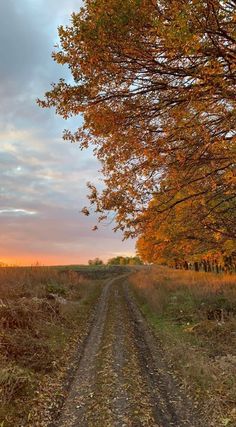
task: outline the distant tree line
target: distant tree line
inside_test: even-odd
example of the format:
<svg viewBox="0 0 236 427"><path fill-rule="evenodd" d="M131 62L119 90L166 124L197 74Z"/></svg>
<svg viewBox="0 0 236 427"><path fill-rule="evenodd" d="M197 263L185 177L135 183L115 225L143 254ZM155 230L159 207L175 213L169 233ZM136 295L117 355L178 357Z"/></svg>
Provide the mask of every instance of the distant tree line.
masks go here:
<svg viewBox="0 0 236 427"><path fill-rule="evenodd" d="M228 257L217 256L207 257L200 260L190 262L176 259L175 258L174 263L169 263L177 269L193 270L198 271L211 272L220 273L224 272L231 273L236 273L236 253L235 253Z"/></svg>
<svg viewBox="0 0 236 427"><path fill-rule="evenodd" d="M108 260L107 264L110 265L142 265L143 263L143 262L138 256L132 257L117 256L117 257L112 258Z"/></svg>
<svg viewBox="0 0 236 427"><path fill-rule="evenodd" d="M101 259L97 257L94 259L90 259L87 263L91 266L113 265L142 265L143 263L143 261L137 256L132 257L126 256L119 256L111 258L107 262L107 264L104 263Z"/></svg>
<svg viewBox="0 0 236 427"><path fill-rule="evenodd" d="M96 258L88 260L88 265L93 266L97 266L104 265L104 262L102 260L97 257Z"/></svg>

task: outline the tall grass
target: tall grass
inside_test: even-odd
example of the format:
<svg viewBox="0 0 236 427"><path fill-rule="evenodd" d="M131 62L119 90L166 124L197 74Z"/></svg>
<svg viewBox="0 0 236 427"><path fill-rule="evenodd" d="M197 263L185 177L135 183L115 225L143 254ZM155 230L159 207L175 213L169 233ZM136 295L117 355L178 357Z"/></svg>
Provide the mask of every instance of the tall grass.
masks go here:
<svg viewBox="0 0 236 427"><path fill-rule="evenodd" d="M219 275L212 273L196 272L192 271L174 270L164 267L153 267L146 271L141 271L134 275L132 280L135 285L136 289L140 290L142 295L146 297L153 309L159 313L165 313L172 310L174 315L184 313L188 317L187 321L198 320L201 318L210 318L215 315L219 321L219 315L224 321L224 316L228 317L236 315L236 275L225 274Z"/></svg>
<svg viewBox="0 0 236 427"><path fill-rule="evenodd" d="M132 286L138 302L144 314L150 322L159 338L165 351L183 384L192 391L201 407L205 407L206 412L212 425L217 426L226 425L231 426L236 425L236 323L236 275L231 275L175 270L164 267L153 267L134 273L131 279Z"/></svg>

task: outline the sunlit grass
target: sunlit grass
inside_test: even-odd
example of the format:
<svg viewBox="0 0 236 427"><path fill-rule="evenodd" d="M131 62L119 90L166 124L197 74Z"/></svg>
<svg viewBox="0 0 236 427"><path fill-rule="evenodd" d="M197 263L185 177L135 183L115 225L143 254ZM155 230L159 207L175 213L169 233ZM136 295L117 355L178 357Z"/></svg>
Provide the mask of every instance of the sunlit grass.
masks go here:
<svg viewBox="0 0 236 427"><path fill-rule="evenodd" d="M229 419L229 426L236 422L236 416L234 408L236 389L236 275L207 273L199 272L175 270L164 267L157 267L153 266L133 275L131 280L134 291L141 309L153 327L160 340L165 353L185 386L191 389L193 394L209 416L210 421L220 426L225 418Z"/></svg>

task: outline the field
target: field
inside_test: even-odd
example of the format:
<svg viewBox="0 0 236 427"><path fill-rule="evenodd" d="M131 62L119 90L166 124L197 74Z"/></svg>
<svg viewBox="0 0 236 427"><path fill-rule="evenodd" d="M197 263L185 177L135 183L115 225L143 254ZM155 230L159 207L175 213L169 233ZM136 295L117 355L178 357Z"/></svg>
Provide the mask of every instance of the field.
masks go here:
<svg viewBox="0 0 236 427"><path fill-rule="evenodd" d="M64 391L64 384L68 376L67 368L70 363L70 358L75 354L77 346L87 332L93 308L100 294L102 281L98 280L87 279L75 271L62 271L50 268L38 267L30 268L0 268L0 325L1 329L0 380L0 388L2 405L0 411L0 423L1 427L28 425L32 422L33 427L39 424L42 417L47 417L47 412L52 400L56 396L55 405L59 404Z"/></svg>
<svg viewBox="0 0 236 427"><path fill-rule="evenodd" d="M219 275L208 273L197 273L189 271L172 270L164 267L153 267L146 271L141 271L135 274L131 279L134 292L141 310L154 329L166 355L177 375L185 386L195 396L197 401L209 415L209 419L213 426L228 425L236 425L236 275Z"/></svg>
<svg viewBox="0 0 236 427"><path fill-rule="evenodd" d="M26 426L33 427L59 426L86 425L101 427L118 425L131 426L146 426L215 427L236 425L236 285L235 276L172 270L164 267L145 266L129 268L121 267L95 267L72 266L56 268L35 267L29 268L0 268L0 320L1 324L0 381L1 400L0 427Z"/></svg>

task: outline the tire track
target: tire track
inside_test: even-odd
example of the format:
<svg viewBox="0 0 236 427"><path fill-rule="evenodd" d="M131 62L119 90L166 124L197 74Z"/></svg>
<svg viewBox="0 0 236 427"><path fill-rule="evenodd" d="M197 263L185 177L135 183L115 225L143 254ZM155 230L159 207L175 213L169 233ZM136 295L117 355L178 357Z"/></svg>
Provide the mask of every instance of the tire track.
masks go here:
<svg viewBox="0 0 236 427"><path fill-rule="evenodd" d="M92 398L92 393L94 385L94 378L95 374L94 363L99 347L105 324L107 310L108 298L111 286L114 280L109 280L103 289L90 333L86 341L86 344L80 360L78 369L75 374L75 378L72 383L70 391L63 408L61 416L55 426L62 427L68 427L77 426L78 419L83 420L86 410L86 406L88 403L88 399ZM78 425L84 425L83 423Z"/></svg>
<svg viewBox="0 0 236 427"><path fill-rule="evenodd" d="M52 426L57 427L173 427L207 427L206 423L202 422L200 416L196 411L193 403L180 387L174 377L170 372L159 347L156 339L147 324L129 291L127 277L122 276L109 281L104 288L96 312L92 328L88 337L70 390L58 422Z"/></svg>
<svg viewBox="0 0 236 427"><path fill-rule="evenodd" d="M123 288L130 314L133 327L134 338L139 355L140 363L143 367L143 375L146 380L154 407L155 417L160 427L207 427L206 421L201 420L201 416L196 410L192 401L181 389L177 381L171 372L158 345L157 339L152 332L129 291L127 284L123 284Z"/></svg>

